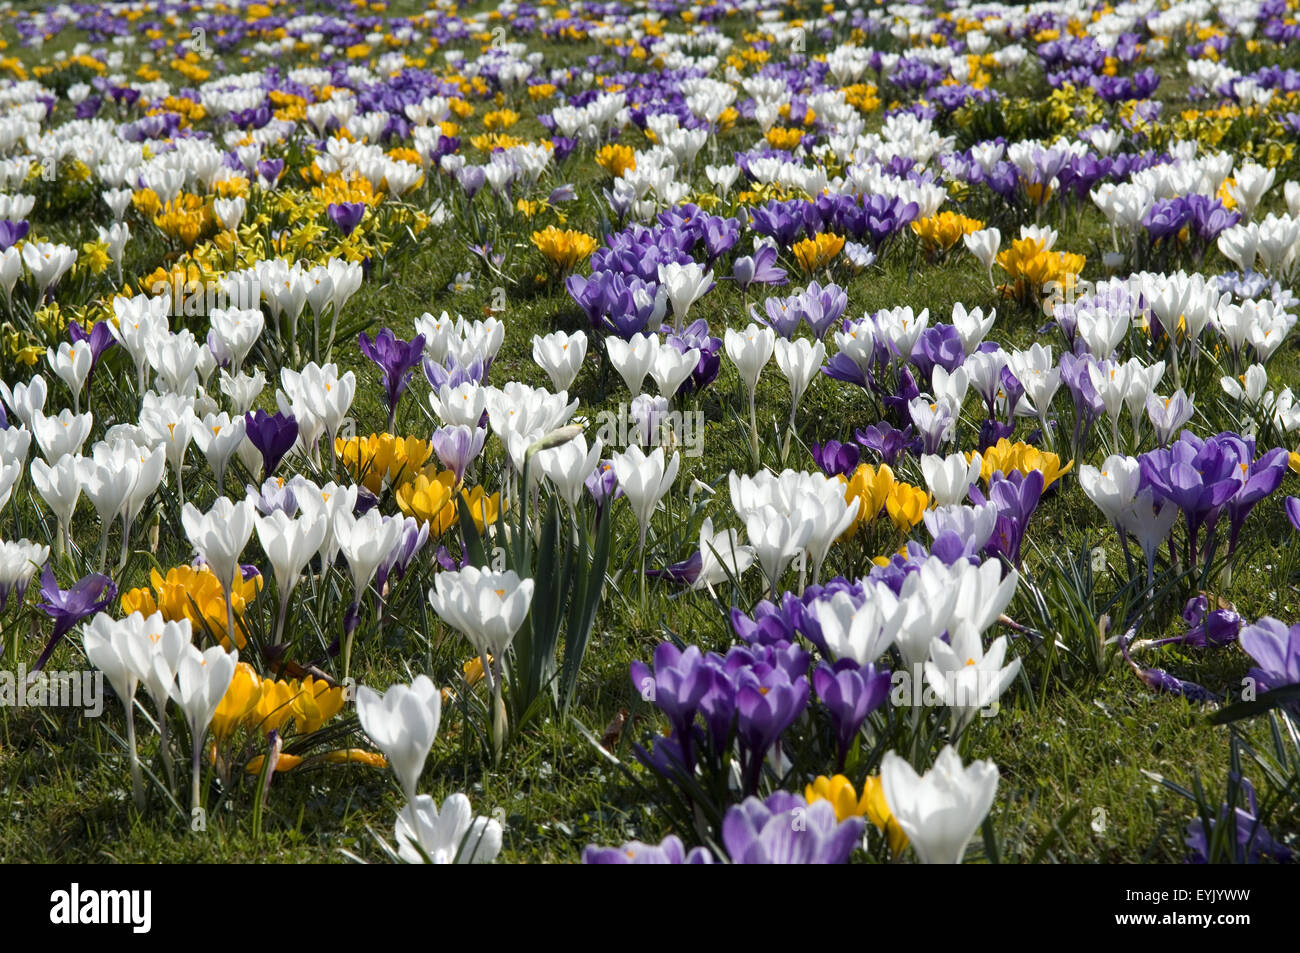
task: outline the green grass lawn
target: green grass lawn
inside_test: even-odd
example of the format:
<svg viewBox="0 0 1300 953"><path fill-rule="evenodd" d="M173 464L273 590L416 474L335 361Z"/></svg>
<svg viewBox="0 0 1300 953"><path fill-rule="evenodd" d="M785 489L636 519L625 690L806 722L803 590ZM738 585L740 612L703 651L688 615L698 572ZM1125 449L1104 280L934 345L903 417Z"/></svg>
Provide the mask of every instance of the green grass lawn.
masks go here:
<svg viewBox="0 0 1300 953"><path fill-rule="evenodd" d="M1063 657L1052 667L1033 638L1011 640L1026 666L995 717L977 720L963 741L963 755L996 761L1003 777L992 815L1004 861L1123 862L1183 860L1185 828L1196 808L1153 776L1190 788L1200 782L1217 804L1229 773L1231 731L1207 721L1213 707L1150 692L1111 648L1103 671L1087 663L1079 634L1095 631L1126 583L1123 549L1077 484L1077 467L1105 456L1094 441L1091 450L1043 501L1031 524L1024 573L1043 584L1099 546L1107 556L1085 604L1057 609L1048 632L1020 598L1009 611L1017 621L1063 641ZM372 831L389 840L402 796L390 773L361 766L329 766L276 776L258 830L254 828L255 775L207 788L207 829L192 832L189 813L166 792L156 734L136 711L151 803L143 817L131 805L120 702L110 698L98 720L60 709L0 710L0 862L338 862L350 855L382 861ZM570 717L540 716L513 739L496 769L458 705L448 703L420 788L438 799L463 790L479 813L498 815L506 826L502 862L572 862L588 843L658 840L675 829L631 747L667 725L634 691L627 668L666 638L720 652L736 642L723 605L652 580L646 616L638 611L636 523L626 504L616 504L610 574ZM430 228L376 262L347 313L408 338L423 311L480 316L504 287L506 339L489 381L551 386L531 357L532 335L585 327L586 319L528 241L529 232L552 222L508 213L495 225L494 248L508 250L508 282L484 273L459 220ZM850 316L904 304L946 322L954 303L999 310L991 335L1009 349L1042 339L1060 351L1059 333L1039 334L1043 314L1000 297L964 250L929 262L910 234L879 264L857 273L837 265L831 276L848 291ZM685 559L698 543L680 520L695 480L694 504L720 524L735 525L726 490L729 471L751 472L742 381L726 358L718 380L689 404L706 419L702 457L684 457L675 488L646 549L651 568ZM452 685L472 651L463 638L434 617L424 596L437 568L425 555L395 590L381 632L368 599L353 662L357 682L381 688L424 672L439 685ZM1289 621L1297 614L1292 531L1281 508L1281 496L1300 493L1293 474L1252 516L1228 586L1211 589L1249 621L1267 613ZM812 442L843 439L881 418L866 392L818 376L801 406L789 467L813 471ZM168 487L140 517L157 532L137 532L128 566L114 577L120 592L148 583L149 569L186 563L191 555ZM342 570L303 582L287 632L308 659L334 635L351 586ZM1209 650L1165 648L1140 659L1220 693L1235 691L1251 662L1238 647ZM580 199L566 206L567 226L599 235L607 176L588 156L576 155L559 169L549 168L537 191L572 182ZM131 364L119 347L96 374L91 403L98 417L92 441L134 411ZM333 357L359 378L353 412L359 434L383 430L387 419L378 372L352 340L342 340ZM573 390L589 419L630 399L593 342ZM1217 381L1221 371L1208 359L1187 389L1198 405L1191 427L1202 435L1240 426ZM779 434L790 406L785 380L769 365L757 393L764 465L779 469ZM1088 255L1085 277L1097 279L1110 232L1091 204L1062 224L1057 247ZM33 218L41 236L80 247L106 217L98 199L85 198L57 219ZM54 525L25 476L6 515L5 534L45 541ZM748 323L746 298L725 281L691 310L716 333ZM49 628L32 587L27 610L6 613L5 642L17 637L22 660L32 663ZM1142 639L1179 632L1178 614L1196 583L1183 578L1146 608ZM125 264L127 281L165 263L171 249L136 215ZM836 546L822 576L863 570L866 558L895 551L903 539L878 526L869 553ZM400 405L395 432L427 438L433 423L419 373ZM64 587L92 562L99 525L84 502L72 534L81 555L59 569ZM190 448L185 482L187 498L206 510L217 492L198 448ZM549 65L579 61L600 46L526 39ZM1015 210L974 199L957 208L1001 227L1006 241L1020 223ZM1294 846L1300 820L1295 797L1278 803L1268 827ZM718 593L747 611L766 593L757 572ZM10 50L31 67L83 37L67 29L40 51L18 50L9 26ZM1279 389L1298 377L1293 340L1269 363L1270 385ZM707 147L720 162L753 144L755 128L750 123ZM277 609L268 570L268 586L248 611L251 625L269 631ZM476 476L496 490L505 455L493 437ZM506 103L526 116L510 133L526 139L545 135L525 95ZM57 670L83 667L79 639L70 637L49 662ZM350 709L336 720L340 747L367 745ZM1259 749L1273 748L1266 719L1239 725L1240 738ZM484 162L469 144L491 102L461 125L462 153ZM423 185L411 203L426 209L450 188L445 181ZM112 297L112 272L92 280L81 301ZM1026 67L1022 95L1041 98L1047 85ZM1281 182L1296 173L1294 160L1281 167L1269 206L1281 209ZM973 395L961 438L969 448L979 421ZM1179 107L1186 84L1170 82L1157 96ZM474 289L455 294L447 287L463 271L474 275ZM899 467L899 478L924 486L916 462ZM1202 267L1210 274L1233 267L1213 251ZM320 626L310 618L312 598L327 608ZM187 754L190 739L178 718L172 727ZM243 559L266 565L254 539ZM394 3L384 16L404 15L418 6ZM746 27L731 18L721 28L737 38ZM274 410L274 379L258 403ZM701 160L691 183L707 191ZM641 148L640 134L631 129L621 140ZM67 400L58 384L47 406ZM1277 794L1255 770L1256 785Z"/></svg>

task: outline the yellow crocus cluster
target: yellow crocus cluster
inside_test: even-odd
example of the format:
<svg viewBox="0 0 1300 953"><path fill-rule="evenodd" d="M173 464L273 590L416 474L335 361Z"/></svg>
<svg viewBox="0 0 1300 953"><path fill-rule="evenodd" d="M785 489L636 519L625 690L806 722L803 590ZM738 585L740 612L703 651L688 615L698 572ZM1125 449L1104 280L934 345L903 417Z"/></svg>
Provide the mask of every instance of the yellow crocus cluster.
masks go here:
<svg viewBox="0 0 1300 953"><path fill-rule="evenodd" d="M615 177L621 177L627 170L635 170L636 166L635 152L631 147L621 144L611 143L602 147L596 152L595 159L597 164Z"/></svg>
<svg viewBox="0 0 1300 953"><path fill-rule="evenodd" d="M637 153L629 146L622 146L618 143L611 143L595 151L595 163L616 178L620 178L628 169L637 169Z"/></svg>
<svg viewBox="0 0 1300 953"><path fill-rule="evenodd" d="M311 190L311 195L320 205L323 210L328 204L351 202L374 206L379 200L371 183L363 176L356 174L345 176L338 173L333 173L322 178L317 186ZM313 164L307 167L310 170L319 168Z"/></svg>
<svg viewBox="0 0 1300 953"><path fill-rule="evenodd" d="M380 753L356 747L329 751L315 758L321 764L359 764L379 769L385 769L389 766L386 758ZM302 756L281 752L275 764L276 773L283 773L297 767L306 759ZM259 755L249 761L245 767L247 773L257 775L261 773L265 756Z"/></svg>
<svg viewBox="0 0 1300 953"><path fill-rule="evenodd" d="M883 463L878 468L870 464L860 464L848 478L841 476L836 477L844 484L846 500L850 503L856 499L860 502L854 522L841 538L850 537L872 522L881 511L896 482L891 468Z"/></svg>
<svg viewBox="0 0 1300 953"><path fill-rule="evenodd" d="M864 113L874 111L880 104L880 100L877 95L878 90L874 84L856 84L842 88L842 92L847 103Z"/></svg>
<svg viewBox="0 0 1300 953"><path fill-rule="evenodd" d="M212 269L206 269L191 258L183 258L175 263L168 269L160 267L141 279L137 285L139 293L154 295L169 294L176 298L178 306L182 297L203 298L208 284L220 277L220 272ZM131 294L131 286L128 282L123 289L125 294Z"/></svg>
<svg viewBox="0 0 1300 953"><path fill-rule="evenodd" d="M431 535L437 536L444 533L457 523L459 514L455 500L456 482L452 471L440 471L433 465L412 478L398 485L393 494L400 510L406 515L429 525ZM495 523L499 512L499 493L488 496L480 485L469 488L462 488L460 492L472 515L476 528L483 533L486 524Z"/></svg>
<svg viewBox="0 0 1300 953"><path fill-rule="evenodd" d="M168 237L179 240L186 248L192 247L207 229L213 226L215 222L209 207L200 196L182 192L174 199L164 204L153 217L154 224Z"/></svg>
<svg viewBox="0 0 1300 953"><path fill-rule="evenodd" d="M865 779L860 799L848 778L840 774L832 777L820 776L805 788L805 800L810 804L819 800L828 800L834 808L837 819L842 822L850 817L861 816L870 821L877 829L886 834L891 854L896 858L908 844L908 839L889 808L879 776L870 776Z"/></svg>
<svg viewBox="0 0 1300 953"><path fill-rule="evenodd" d="M1001 471L1004 475L1015 471L1025 475L1035 470L1041 471L1045 490L1072 469L1074 460L1062 465L1058 454L1044 451L1023 442L1012 443L1003 437L993 446L982 452L981 479L987 483L994 472ZM967 460L972 459L973 453L968 451Z"/></svg>
<svg viewBox="0 0 1300 953"><path fill-rule="evenodd" d="M212 721L212 732L220 747L242 726L249 732L264 735L272 731L284 734L291 721L297 734L312 734L344 708L344 687L309 677L302 680L277 680L260 677L249 663L240 662L229 686L217 708Z"/></svg>
<svg viewBox="0 0 1300 953"><path fill-rule="evenodd" d="M186 97L168 96L161 101L159 110L150 110L151 114L162 111L174 112L182 117L183 123L187 125L201 121L207 114L206 109L199 103Z"/></svg>
<svg viewBox="0 0 1300 953"><path fill-rule="evenodd" d="M829 265L844 247L845 239L841 236L831 233L824 232L793 244L792 251L804 272L809 273Z"/></svg>
<svg viewBox="0 0 1300 953"><path fill-rule="evenodd" d="M250 191L250 182L244 175L231 175L218 181L213 184L213 192L216 197L225 198L241 197L248 199Z"/></svg>
<svg viewBox="0 0 1300 953"><path fill-rule="evenodd" d="M1033 238L1024 238L1011 241L1011 247L998 254L995 262L1008 273L1012 280L1011 284L1002 288L1003 292L1024 303L1041 292L1042 288L1049 283L1068 284L1075 280L1082 271L1086 262L1085 256L1072 253L1046 250L1044 241Z"/></svg>
<svg viewBox="0 0 1300 953"><path fill-rule="evenodd" d="M774 126L765 133L764 137L771 148L787 151L791 151L799 145L804 134L802 129Z"/></svg>
<svg viewBox="0 0 1300 953"><path fill-rule="evenodd" d="M919 522L930 501L929 495L926 491L896 479L891 468L883 463L878 467L868 464L860 464L850 477L838 476L844 487L847 501L859 500L858 513L853 523L839 539L848 539L871 523L884 510L900 532L907 533Z"/></svg>
<svg viewBox="0 0 1300 953"><path fill-rule="evenodd" d="M417 151L411 148L399 146L388 150L387 156L394 161L403 161L413 165L419 166L424 164L427 160Z"/></svg>
<svg viewBox="0 0 1300 953"><path fill-rule="evenodd" d="M472 146L482 152L489 153L499 149L510 149L526 144L528 140L502 132L483 133L470 137L469 141Z"/></svg>
<svg viewBox="0 0 1300 953"><path fill-rule="evenodd" d="M125 591L120 600L122 611L128 615L137 611L147 616L160 611L165 620L173 622L188 619L196 634L206 630L218 639L228 650L226 602L220 582L210 569L181 565L168 570L164 577L156 568L150 571L151 588L141 587ZM247 580L237 573L231 592L231 606L237 620L243 616L247 603L256 597L263 584L262 575L256 574ZM238 622L233 630L237 648L244 648L245 640Z"/></svg>
<svg viewBox="0 0 1300 953"><path fill-rule="evenodd" d="M520 117L518 113L509 109L503 109L486 113L483 117L484 128L490 131L498 131L510 128L518 122Z"/></svg>
<svg viewBox="0 0 1300 953"><path fill-rule="evenodd" d="M944 211L912 222L911 227L912 231L919 236L928 251L946 252L965 235L978 231L984 227L985 222L949 211Z"/></svg>
<svg viewBox="0 0 1300 953"><path fill-rule="evenodd" d="M142 188L134 191L132 195L132 203L136 211L147 217L152 217L161 211L162 204L158 195L151 188Z"/></svg>
<svg viewBox="0 0 1300 953"><path fill-rule="evenodd" d="M431 458L433 451L432 444L414 437L401 437L388 433L379 434L373 433L367 437L335 438L335 453L353 480L378 497L386 486L395 486L414 478Z"/></svg>
<svg viewBox="0 0 1300 953"><path fill-rule="evenodd" d="M533 232L531 237L533 245L538 248L546 259L559 270L567 272L591 255L599 245L595 238L580 231L568 229L562 230L549 225L545 230Z"/></svg>
<svg viewBox="0 0 1300 953"><path fill-rule="evenodd" d="M906 533L922 521L924 511L929 507L930 496L927 491L906 483L899 482L895 484L886 501L886 510L891 520L900 533Z"/></svg>

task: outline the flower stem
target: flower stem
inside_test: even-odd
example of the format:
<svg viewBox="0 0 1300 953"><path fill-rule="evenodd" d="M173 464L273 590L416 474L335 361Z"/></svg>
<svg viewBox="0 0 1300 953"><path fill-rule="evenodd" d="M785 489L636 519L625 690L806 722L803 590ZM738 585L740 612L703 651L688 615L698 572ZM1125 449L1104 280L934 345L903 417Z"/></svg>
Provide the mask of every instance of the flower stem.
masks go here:
<svg viewBox="0 0 1300 953"><path fill-rule="evenodd" d="M783 468L787 460L795 425L795 418L797 407L797 403L792 403L791 411L786 430L781 450L781 454L780 461Z"/></svg>
<svg viewBox="0 0 1300 953"><path fill-rule="evenodd" d="M756 397L755 390L751 389L749 393L749 409L751 440L751 448L755 467L757 467L760 461L760 454L759 443L756 419Z"/></svg>
<svg viewBox="0 0 1300 953"><path fill-rule="evenodd" d="M201 809L201 758L203 737L200 733L196 724L192 724L192 773L191 796L191 816Z"/></svg>
<svg viewBox="0 0 1300 953"><path fill-rule="evenodd" d="M96 564L96 571L102 573L106 562L106 555L110 525L111 521L105 520L102 524Z"/></svg>
<svg viewBox="0 0 1300 953"><path fill-rule="evenodd" d="M231 586L227 584L223 586L226 605L227 623L227 636L231 646L237 645L234 632L234 619Z"/></svg>
<svg viewBox="0 0 1300 953"><path fill-rule="evenodd" d="M359 595L351 607L348 616L348 620L345 624L347 629L345 636L343 652L343 674L345 681L350 673L350 662L355 632L356 628L359 623Z"/></svg>
<svg viewBox="0 0 1300 953"><path fill-rule="evenodd" d="M137 749L134 719L134 698L124 698L126 713L127 742L128 748L133 798L136 807L139 812L143 813L146 806L142 775Z"/></svg>
<svg viewBox="0 0 1300 953"><path fill-rule="evenodd" d="M645 625L646 608L646 577L645 573L646 567L645 551L646 535L646 530L642 528L640 534L639 546L640 582L639 612L641 623Z"/></svg>
<svg viewBox="0 0 1300 953"><path fill-rule="evenodd" d="M277 645L281 643L283 630L289 602L289 592L281 597L277 618L274 641Z"/></svg>
<svg viewBox="0 0 1300 953"><path fill-rule="evenodd" d="M494 658L492 662L494 707L493 712L493 751L494 765L500 764L508 721L503 695L499 660Z"/></svg>
<svg viewBox="0 0 1300 953"><path fill-rule="evenodd" d="M175 790L175 781L174 766L169 744L169 730L165 704L165 699L159 715L160 751L168 781L169 789Z"/></svg>
<svg viewBox="0 0 1300 953"><path fill-rule="evenodd" d="M129 553L129 545L131 526L131 520L124 517L123 526L122 538L117 568L119 572L125 567Z"/></svg>

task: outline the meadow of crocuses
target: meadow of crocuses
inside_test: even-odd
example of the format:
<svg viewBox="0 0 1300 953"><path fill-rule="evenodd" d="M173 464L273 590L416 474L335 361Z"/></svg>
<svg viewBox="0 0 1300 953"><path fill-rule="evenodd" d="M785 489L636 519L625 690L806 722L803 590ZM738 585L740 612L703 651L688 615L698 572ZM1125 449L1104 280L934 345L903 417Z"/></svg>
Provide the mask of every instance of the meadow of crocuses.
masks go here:
<svg viewBox="0 0 1300 953"><path fill-rule="evenodd" d="M788 863L1288 862L1300 847L1300 454L1295 276L1300 265L1300 17L1295 0L1029 4L634 0L478 3L342 0L141 1L0 9L0 861Z"/></svg>

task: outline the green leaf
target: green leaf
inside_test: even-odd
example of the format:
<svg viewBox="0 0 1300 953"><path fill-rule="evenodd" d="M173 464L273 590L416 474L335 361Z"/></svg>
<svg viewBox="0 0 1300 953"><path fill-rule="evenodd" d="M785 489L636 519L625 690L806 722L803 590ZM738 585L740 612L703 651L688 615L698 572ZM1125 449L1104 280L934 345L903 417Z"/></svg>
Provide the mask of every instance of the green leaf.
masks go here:
<svg viewBox="0 0 1300 953"><path fill-rule="evenodd" d="M1220 710L1209 717L1210 724L1227 724L1255 716L1300 700L1300 684L1293 684L1274 689L1259 696L1255 700L1236 704Z"/></svg>

